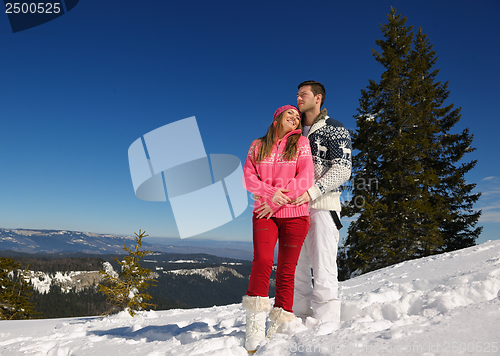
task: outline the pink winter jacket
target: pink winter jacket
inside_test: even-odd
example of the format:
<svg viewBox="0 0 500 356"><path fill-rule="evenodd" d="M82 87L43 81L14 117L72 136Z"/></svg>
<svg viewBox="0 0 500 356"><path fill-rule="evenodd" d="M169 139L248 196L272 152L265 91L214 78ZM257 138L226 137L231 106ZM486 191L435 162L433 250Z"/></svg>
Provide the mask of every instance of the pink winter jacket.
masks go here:
<svg viewBox="0 0 500 356"><path fill-rule="evenodd" d="M253 141L248 152L244 168L244 183L245 187L248 191L261 198L256 200L254 206L254 211L265 201L273 211L273 217L280 218L286 218L302 216L309 216L308 203L299 206L288 204L281 206L276 204L271 200L275 192L281 188L291 190L285 194L293 200L309 189L314 183L314 170L309 142L306 137L300 136L298 143L297 153L293 160L285 160L283 156L288 137L293 134L300 134L301 130L294 130L284 136L281 142L276 142L272 149L271 154L258 164L256 162L258 151L261 145L260 139Z"/></svg>

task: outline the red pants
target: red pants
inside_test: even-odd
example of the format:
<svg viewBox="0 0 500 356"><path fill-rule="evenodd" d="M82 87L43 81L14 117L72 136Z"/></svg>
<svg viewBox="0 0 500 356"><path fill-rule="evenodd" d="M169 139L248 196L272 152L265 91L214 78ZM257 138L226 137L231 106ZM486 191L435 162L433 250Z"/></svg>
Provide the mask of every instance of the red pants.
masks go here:
<svg viewBox="0 0 500 356"><path fill-rule="evenodd" d="M288 312L292 312L294 287L295 270L302 245L307 234L309 225L309 216L289 218L273 218L268 219L264 218L257 219L254 213L253 220L253 236L254 256L247 295L267 297L269 293L269 284L274 258L274 251L277 240L279 241L278 256L278 261L276 275L276 294L274 307L280 307Z"/></svg>

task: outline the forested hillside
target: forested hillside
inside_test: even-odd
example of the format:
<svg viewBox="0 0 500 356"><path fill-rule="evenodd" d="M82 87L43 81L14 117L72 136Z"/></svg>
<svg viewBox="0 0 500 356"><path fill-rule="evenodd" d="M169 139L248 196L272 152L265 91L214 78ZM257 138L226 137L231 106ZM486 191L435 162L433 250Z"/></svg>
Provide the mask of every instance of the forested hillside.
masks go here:
<svg viewBox="0 0 500 356"><path fill-rule="evenodd" d="M204 254L177 254L155 253L141 261L141 265L153 271L158 282L156 286L150 287L147 292L153 297L150 302L157 305L157 310L165 310L175 308L192 308L239 303L246 292L251 268L251 261L237 260ZM115 270L119 267L112 255L88 255L84 257L76 257L70 254L61 256L18 254L1 251L22 265L20 269L29 269L33 290L30 301L36 304L35 310L44 318L54 318L99 315L110 309L110 305L104 294L97 292L98 272L105 261L110 262ZM273 270L270 292L271 297L275 294ZM120 259L124 256L114 255Z"/></svg>

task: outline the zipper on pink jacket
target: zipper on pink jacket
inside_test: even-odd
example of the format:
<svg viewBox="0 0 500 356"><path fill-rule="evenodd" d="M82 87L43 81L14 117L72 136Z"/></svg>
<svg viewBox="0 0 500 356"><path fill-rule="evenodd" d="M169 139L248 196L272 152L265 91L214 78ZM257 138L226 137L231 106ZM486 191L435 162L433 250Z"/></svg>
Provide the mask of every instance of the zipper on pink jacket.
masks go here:
<svg viewBox="0 0 500 356"><path fill-rule="evenodd" d="M279 151L279 148L282 141L286 138L287 141L288 139L288 137L295 133L301 134L301 130L300 130L296 129L298 130L293 130L288 133L280 140L279 139L276 145L276 153L273 164L273 185L274 187L275 179L275 173L276 163ZM284 188L280 188L278 189L282 189Z"/></svg>

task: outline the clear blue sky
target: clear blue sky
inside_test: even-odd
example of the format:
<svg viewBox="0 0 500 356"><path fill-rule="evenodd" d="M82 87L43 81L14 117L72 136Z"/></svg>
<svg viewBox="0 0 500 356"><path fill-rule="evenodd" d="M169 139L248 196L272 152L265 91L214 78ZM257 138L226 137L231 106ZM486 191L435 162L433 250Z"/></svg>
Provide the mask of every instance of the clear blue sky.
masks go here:
<svg viewBox="0 0 500 356"><path fill-rule="evenodd" d="M13 34L6 14L0 15L0 103L1 107L0 174L0 228L62 229L129 235L142 228L152 236L179 237L169 203L140 201L134 194L128 164L127 150L135 139L163 125L195 115L207 153L225 153L235 155L243 161L250 142L264 134L276 107L294 103L298 83L311 79L321 81L327 89L325 106L331 115L353 130L360 91L367 86L369 79L379 80L382 68L370 54L376 39L382 39L380 24L385 23L391 5L408 18L407 25L421 26L439 55L440 81L449 80L450 102L462 108L462 118L454 133L468 126L475 137L473 145L478 150L466 156L466 160L479 159L478 166L466 176L484 194L476 208L482 208L484 232L478 242L500 238L500 166L495 152L500 128L498 109L500 74L498 63L500 56L498 17L500 4L497 0L459 1L430 0L418 1L176 1L109 1L81 0L77 6L65 15L43 25ZM199 237L251 241L251 207L240 218Z"/></svg>

